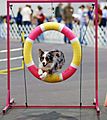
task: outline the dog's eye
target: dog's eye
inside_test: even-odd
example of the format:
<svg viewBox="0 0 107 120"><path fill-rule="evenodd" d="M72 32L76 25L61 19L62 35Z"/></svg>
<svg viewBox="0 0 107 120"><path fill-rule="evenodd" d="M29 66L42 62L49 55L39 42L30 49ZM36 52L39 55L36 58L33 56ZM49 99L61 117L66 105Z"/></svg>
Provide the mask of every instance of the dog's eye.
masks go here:
<svg viewBox="0 0 107 120"><path fill-rule="evenodd" d="M49 59L50 58L46 57L46 61L49 61Z"/></svg>
<svg viewBox="0 0 107 120"><path fill-rule="evenodd" d="M40 61L43 61L44 59L44 57L42 57L41 56Z"/></svg>

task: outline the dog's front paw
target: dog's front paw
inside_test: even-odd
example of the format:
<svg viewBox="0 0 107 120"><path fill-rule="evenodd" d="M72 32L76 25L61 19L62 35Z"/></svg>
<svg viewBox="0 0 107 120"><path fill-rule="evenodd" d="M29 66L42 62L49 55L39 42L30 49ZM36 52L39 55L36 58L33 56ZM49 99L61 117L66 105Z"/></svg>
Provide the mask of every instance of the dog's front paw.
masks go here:
<svg viewBox="0 0 107 120"><path fill-rule="evenodd" d="M43 79L47 76L47 72L44 72L41 76L40 74L40 78Z"/></svg>
<svg viewBox="0 0 107 120"><path fill-rule="evenodd" d="M47 76L47 72L44 72L43 74L43 78L45 78Z"/></svg>
<svg viewBox="0 0 107 120"><path fill-rule="evenodd" d="M43 73L42 69L39 69L38 72L39 75L42 75Z"/></svg>
<svg viewBox="0 0 107 120"><path fill-rule="evenodd" d="M43 71L44 70L40 69L39 68L38 73L41 79L43 79L47 76L47 72L43 72Z"/></svg>

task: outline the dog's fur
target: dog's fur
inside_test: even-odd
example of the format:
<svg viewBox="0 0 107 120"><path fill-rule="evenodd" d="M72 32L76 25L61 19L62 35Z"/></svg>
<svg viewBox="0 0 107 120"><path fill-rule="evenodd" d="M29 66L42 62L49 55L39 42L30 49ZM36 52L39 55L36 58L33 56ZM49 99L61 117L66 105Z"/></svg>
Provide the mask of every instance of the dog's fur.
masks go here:
<svg viewBox="0 0 107 120"><path fill-rule="evenodd" d="M65 62L65 58L63 52L59 50L44 51L40 49L39 50L39 69L40 67L38 74L39 72L39 74L41 78L45 77L49 74L52 74L56 72L60 69L61 69Z"/></svg>

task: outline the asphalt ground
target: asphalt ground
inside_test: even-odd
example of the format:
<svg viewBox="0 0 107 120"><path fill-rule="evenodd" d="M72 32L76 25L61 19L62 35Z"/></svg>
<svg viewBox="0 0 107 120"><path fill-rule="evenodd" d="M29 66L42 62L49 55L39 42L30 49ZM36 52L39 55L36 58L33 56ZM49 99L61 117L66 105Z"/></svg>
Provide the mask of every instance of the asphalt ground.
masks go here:
<svg viewBox="0 0 107 120"><path fill-rule="evenodd" d="M107 109L103 105L104 103L107 90L107 66L106 68L107 62L107 55L106 48L100 48L99 51L99 103L101 112L100 116L97 116L96 111L97 110L91 109L13 109L8 111L6 115L2 115L2 110L4 107L6 103L6 82L7 76L5 75L0 75L0 112L1 110L0 116L0 120L107 120ZM59 83L52 84L43 82L35 78L26 68L27 91L28 97L28 105L79 105L80 103L80 68L78 68L77 72L70 78L66 81ZM83 70L81 76L82 74L82 88L81 92L82 96L82 104L85 105L92 105L95 94L95 52L94 47L88 47L84 46L83 49L83 65L82 63ZM25 104L24 82L24 74L23 70L19 70L21 71L17 71L11 72L11 97L15 99L15 104L20 105ZM59 49L63 51L64 53L66 62L61 71L67 68L69 65L72 59L72 50L70 45L68 44L55 44L39 43L35 43L33 46L33 51L32 55L36 65L38 65L38 49L40 48L44 50ZM11 49L21 47L21 43L18 41L12 41L11 44ZM21 60L14 60L16 61L11 61L11 67L21 66ZM6 41L1 39L0 44L0 50L6 49ZM11 57L17 56L21 56L21 52L11 52ZM7 63L4 62L0 63L0 69L2 69L6 68L6 64ZM0 59L6 58L6 54L1 53L3 54L0 55Z"/></svg>

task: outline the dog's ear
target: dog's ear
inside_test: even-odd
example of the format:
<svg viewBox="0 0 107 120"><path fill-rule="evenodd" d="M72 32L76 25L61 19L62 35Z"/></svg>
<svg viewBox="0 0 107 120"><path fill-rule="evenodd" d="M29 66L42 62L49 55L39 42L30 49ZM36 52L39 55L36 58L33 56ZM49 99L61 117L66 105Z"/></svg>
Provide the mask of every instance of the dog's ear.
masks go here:
<svg viewBox="0 0 107 120"><path fill-rule="evenodd" d="M45 53L40 49L39 50L39 56L40 56Z"/></svg>

